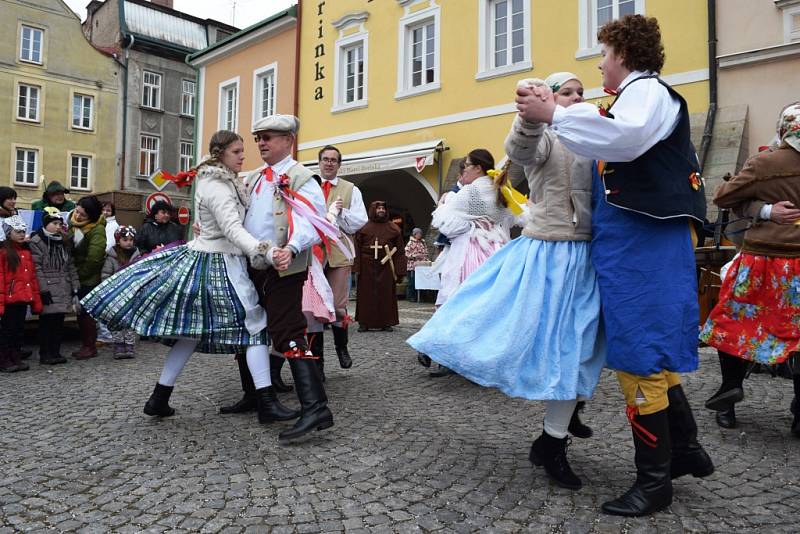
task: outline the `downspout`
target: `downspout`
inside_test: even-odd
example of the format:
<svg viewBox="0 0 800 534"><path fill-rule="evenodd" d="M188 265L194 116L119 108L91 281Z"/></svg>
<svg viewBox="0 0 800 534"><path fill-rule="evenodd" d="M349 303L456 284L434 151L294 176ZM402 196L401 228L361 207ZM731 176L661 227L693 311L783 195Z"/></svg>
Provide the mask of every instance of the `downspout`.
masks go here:
<svg viewBox="0 0 800 534"><path fill-rule="evenodd" d="M203 92L203 88L200 77L200 68L195 66L190 63L191 54L186 56L185 63L193 68L195 72L195 81L196 93L193 110L194 114L193 128L194 162L196 168L199 162L199 156L201 148L199 142L201 133L199 130L199 115L202 111L200 108L201 96L201 92ZM188 232L188 239L190 240L194 238L193 226L196 219L196 215L193 203L190 213L190 218ZM194 201L195 185L194 180L190 186L189 195L189 203Z"/></svg>
<svg viewBox="0 0 800 534"><path fill-rule="evenodd" d="M438 196L440 199L442 195L443 183L443 161L442 163L444 148L441 144L436 147L437 156L437 174L438 186L437 193L438 191Z"/></svg>
<svg viewBox="0 0 800 534"><path fill-rule="evenodd" d="M716 13L716 0L707 0L708 22L708 57L709 79L709 105L704 132L702 138L699 157L701 169L705 169L705 163L713 136L713 132L718 104L717 46Z"/></svg>
<svg viewBox="0 0 800 534"><path fill-rule="evenodd" d="M127 29L124 14L124 0L118 0L120 32L121 38L123 44L127 39L128 43L123 48L125 52L123 70L123 97L122 138L121 159L120 182L119 191L125 191L127 142L128 79L129 50L134 43L134 39L133 35L126 33Z"/></svg>
<svg viewBox="0 0 800 534"><path fill-rule="evenodd" d="M300 64L300 47L302 11L302 0L298 0L296 8L296 31L295 54L294 83L294 95L293 112L294 116L299 118L299 86ZM299 133L293 148L293 158L297 161L298 155L298 147Z"/></svg>

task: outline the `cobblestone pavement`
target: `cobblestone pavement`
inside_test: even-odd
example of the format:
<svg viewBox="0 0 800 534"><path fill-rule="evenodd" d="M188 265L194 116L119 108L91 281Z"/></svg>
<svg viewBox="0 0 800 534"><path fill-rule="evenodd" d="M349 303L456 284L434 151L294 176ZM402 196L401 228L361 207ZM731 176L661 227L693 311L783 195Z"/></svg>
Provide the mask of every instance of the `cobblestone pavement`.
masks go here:
<svg viewBox="0 0 800 534"><path fill-rule="evenodd" d="M98 359L45 368L34 362L30 372L0 376L0 534L15 532L404 532L408 531L473 532L800 532L800 441L789 434L791 381L755 374L746 384L746 399L738 408L740 428L722 431L701 404L719 385L715 353L704 348L702 368L683 383L695 409L702 441L715 460L717 472L707 479L682 478L675 483L675 500L669 511L648 518L626 519L600 515L599 504L625 491L633 480L632 441L615 378L606 371L584 418L596 431L592 440L574 440L569 451L572 466L585 482L578 493L554 487L526 460L531 440L541 431L543 404L509 398L456 377L430 379L403 341L421 326L433 310L430 304L401 304L402 324L391 333L351 333L352 370L341 370L334 362L331 333L326 333L328 391L336 425L298 446L278 447L277 434L286 424L259 425L252 414L220 416L218 406L241 395L233 359L195 354L179 380L171 401L178 415L162 420L146 417L141 409L158 376L166 348L141 342L136 360L114 361L106 348ZM296 407L294 393L282 397Z"/></svg>

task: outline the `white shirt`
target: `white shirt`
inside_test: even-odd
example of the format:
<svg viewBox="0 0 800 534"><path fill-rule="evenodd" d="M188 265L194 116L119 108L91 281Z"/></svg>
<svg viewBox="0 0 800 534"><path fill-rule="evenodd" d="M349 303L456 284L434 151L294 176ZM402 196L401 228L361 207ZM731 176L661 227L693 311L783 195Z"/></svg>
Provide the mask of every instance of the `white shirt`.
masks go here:
<svg viewBox="0 0 800 534"><path fill-rule="evenodd" d="M274 190L277 183L277 177L285 173L297 163L290 155L279 162L271 166L274 178L272 182L266 180L263 174L260 174L250 196L250 203L244 221L244 228L259 241L268 241L279 247L274 225L273 208ZM293 217L293 232L286 246L293 249L297 253L312 247L320 241L316 230L311 223L301 217ZM312 203L313 207L323 218L326 212L325 200L321 189L315 180L309 179L297 192ZM260 191L256 192L259 187L261 181ZM265 165L262 170L269 165Z"/></svg>
<svg viewBox="0 0 800 534"><path fill-rule="evenodd" d="M368 215L359 188L354 185L349 208L343 206L337 218L337 223L342 232L346 234L354 234L364 226L368 221ZM323 183L329 181L333 187L337 186L339 178L335 177L331 180L326 180L323 176Z"/></svg>
<svg viewBox="0 0 800 534"><path fill-rule="evenodd" d="M613 119L601 116L596 106L588 103L575 104L568 107L557 106L553 116L552 129L567 148L580 156L614 162L625 162L634 160L646 152L658 142L667 138L675 128L679 120L680 102L672 97L667 89L654 78L637 81L623 92L612 107ZM637 78L654 74L649 72L635 71L630 73L620 85L619 92Z"/></svg>
<svg viewBox="0 0 800 534"><path fill-rule="evenodd" d="M114 215L110 217L106 218L106 227L107 251L114 247L116 243L114 235L116 231L120 226L116 219Z"/></svg>

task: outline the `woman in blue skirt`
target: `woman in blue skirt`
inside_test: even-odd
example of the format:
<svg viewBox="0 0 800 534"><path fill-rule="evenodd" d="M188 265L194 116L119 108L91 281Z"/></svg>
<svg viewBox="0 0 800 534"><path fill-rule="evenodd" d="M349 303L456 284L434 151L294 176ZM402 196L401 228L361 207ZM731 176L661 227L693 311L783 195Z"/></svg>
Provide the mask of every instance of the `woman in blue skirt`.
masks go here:
<svg viewBox="0 0 800 534"><path fill-rule="evenodd" d="M256 388L259 422L292 419L300 415L279 404L271 385L268 356L265 311L260 305L256 291L247 274L247 259L254 268L264 268L271 263L272 244L256 240L242 226L247 196L237 175L245 158L242 138L236 133L223 130L212 135L209 146L210 156L196 168L175 178L180 186L195 182L194 206L203 233L187 244L158 251L120 271L96 287L81 303L90 314L113 330L130 328L142 335L162 340L172 346L155 389L143 410L150 416L169 416L175 414L168 401L178 376L194 352L232 354L241 346L247 346L246 357Z"/></svg>
<svg viewBox="0 0 800 534"><path fill-rule="evenodd" d="M532 444L529 459L536 465L542 465L550 478L561 487L578 490L583 484L568 465L566 453L570 423L579 399L592 397L605 361L605 348L600 321L600 298L595 272L590 262L592 161L570 153L545 124L525 122L517 115L504 145L511 161L524 166L531 193L531 200L522 236L512 241L492 256L466 280L420 331L407 341L412 347L474 382L499 389L510 396L547 401L543 433ZM550 86L559 105L566 106L583 101L583 86L575 75L563 72L553 74L544 81L535 79L523 80L521 84Z"/></svg>

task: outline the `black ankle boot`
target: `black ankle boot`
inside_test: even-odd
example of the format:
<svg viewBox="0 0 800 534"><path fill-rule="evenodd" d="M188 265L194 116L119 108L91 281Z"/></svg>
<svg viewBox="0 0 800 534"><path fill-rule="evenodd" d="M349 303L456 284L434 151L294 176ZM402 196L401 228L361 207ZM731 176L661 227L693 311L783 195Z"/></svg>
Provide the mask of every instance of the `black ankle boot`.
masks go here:
<svg viewBox="0 0 800 534"><path fill-rule="evenodd" d="M749 365L747 361L735 356L719 351L719 355L720 367L723 381L717 392L710 398L705 403L706 408L716 411L724 411L744 399L743 384Z"/></svg>
<svg viewBox="0 0 800 534"><path fill-rule="evenodd" d="M695 477L700 478L711 475L715 470L712 460L697 440L698 429L689 404L681 385L679 384L668 389L669 406L668 411L669 428L672 448L671 463L671 478L674 479L689 474Z"/></svg>
<svg viewBox="0 0 800 534"><path fill-rule="evenodd" d="M259 389L255 391L259 424L267 424L276 421L284 421L294 419L300 416L300 411L291 410L282 405L278 399L272 386Z"/></svg>
<svg viewBox="0 0 800 534"><path fill-rule="evenodd" d="M323 332L307 334L308 339L309 349L313 355L319 357L316 361L320 376L323 382L327 381L324 371L324 341Z"/></svg>
<svg viewBox="0 0 800 534"><path fill-rule="evenodd" d="M323 430L333 426L333 416L327 405L327 398L315 360L292 358L289 362L301 407L301 416L292 428L280 433L279 438L279 445L285 445L291 443L316 430Z"/></svg>
<svg viewBox="0 0 800 534"><path fill-rule="evenodd" d="M715 419L718 425L723 428L730 429L737 427L736 416L734 406L732 406L726 410L718 411L715 415Z"/></svg>
<svg viewBox="0 0 800 534"><path fill-rule="evenodd" d="M231 405L221 407L219 411L222 414L245 413L256 410L256 402L255 387L252 376L247 365L245 353L237 353L236 357L242 388L244 395L239 401Z"/></svg>
<svg viewBox="0 0 800 534"><path fill-rule="evenodd" d="M789 409L794 415L794 419L791 427L791 431L795 436L800 437L800 374L794 374L793 379L794 397ZM795 369L795 373L797 373L799 369ZM798 365L797 360L794 364Z"/></svg>
<svg viewBox="0 0 800 534"><path fill-rule="evenodd" d="M586 425L580 420L579 411L583 410L585 406L585 401L579 401L576 405L569 424L568 429L569 433L575 437L585 439L590 438L593 434L592 429Z"/></svg>
<svg viewBox="0 0 800 534"><path fill-rule="evenodd" d="M159 383L157 383L152 394L146 403L143 410L145 414L152 416L168 417L174 415L175 410L169 406L168 402L174 387L172 386L165 386Z"/></svg>
<svg viewBox="0 0 800 534"><path fill-rule="evenodd" d="M667 409L652 414L633 416L631 421L634 439L637 476L634 485L623 495L615 500L604 503L601 508L602 512L607 514L634 517L649 515L665 509L671 504L673 491L670 474L670 457L671 453L669 427ZM654 440L648 437L645 431L654 437Z"/></svg>
<svg viewBox="0 0 800 534"><path fill-rule="evenodd" d="M331 328L333 333L335 349L340 363L340 367L344 369L349 369L352 365L352 360L349 354L348 347L348 333L347 328L345 328L333 325Z"/></svg>
<svg viewBox="0 0 800 534"><path fill-rule="evenodd" d="M273 387L277 393L284 393L293 391L293 386L285 384L281 376L281 370L284 364L285 358L271 354L270 355L270 366L271 380Z"/></svg>
<svg viewBox="0 0 800 534"><path fill-rule="evenodd" d="M566 450L569 442L569 437L555 438L543 431L540 437L533 442L529 455L529 459L533 465L544 467L546 473L551 480L560 487L575 490L582 488L582 482L572 470L567 460Z"/></svg>

